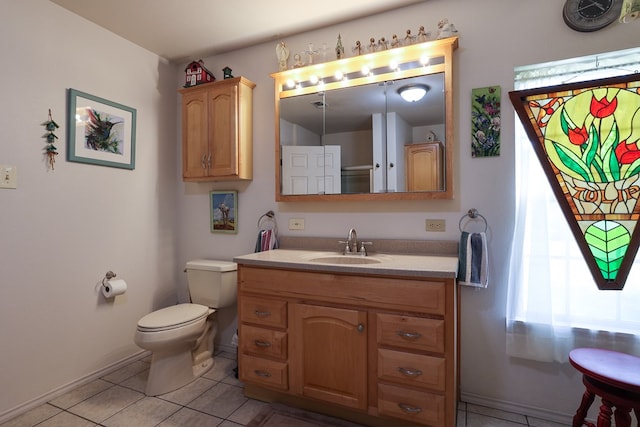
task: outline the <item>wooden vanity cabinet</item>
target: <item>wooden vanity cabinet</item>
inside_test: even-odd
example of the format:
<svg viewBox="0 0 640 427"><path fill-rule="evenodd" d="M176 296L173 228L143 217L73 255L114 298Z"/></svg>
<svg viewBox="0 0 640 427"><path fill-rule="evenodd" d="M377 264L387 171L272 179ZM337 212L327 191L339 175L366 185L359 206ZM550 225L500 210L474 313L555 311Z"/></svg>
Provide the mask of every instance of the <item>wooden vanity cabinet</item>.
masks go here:
<svg viewBox="0 0 640 427"><path fill-rule="evenodd" d="M238 263L239 351L239 377L245 384L245 395L259 399L280 401L335 415L368 425L376 425L454 427L456 422L458 393L457 386L457 340L456 287L453 278L395 277L284 269Z"/></svg>
<svg viewBox="0 0 640 427"><path fill-rule="evenodd" d="M252 180L253 160L253 150L252 119L254 83L243 77L238 77L178 90L182 95L182 135L183 181Z"/></svg>

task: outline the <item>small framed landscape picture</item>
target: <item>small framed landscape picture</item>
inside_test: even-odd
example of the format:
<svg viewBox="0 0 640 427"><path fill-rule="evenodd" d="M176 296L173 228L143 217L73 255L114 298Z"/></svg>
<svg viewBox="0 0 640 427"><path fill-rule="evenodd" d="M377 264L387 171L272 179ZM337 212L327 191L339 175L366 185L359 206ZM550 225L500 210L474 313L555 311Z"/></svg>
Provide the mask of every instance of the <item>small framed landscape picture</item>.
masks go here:
<svg viewBox="0 0 640 427"><path fill-rule="evenodd" d="M237 218L238 210L237 191L211 191L210 196L210 224L212 233L230 233L235 234L238 230Z"/></svg>

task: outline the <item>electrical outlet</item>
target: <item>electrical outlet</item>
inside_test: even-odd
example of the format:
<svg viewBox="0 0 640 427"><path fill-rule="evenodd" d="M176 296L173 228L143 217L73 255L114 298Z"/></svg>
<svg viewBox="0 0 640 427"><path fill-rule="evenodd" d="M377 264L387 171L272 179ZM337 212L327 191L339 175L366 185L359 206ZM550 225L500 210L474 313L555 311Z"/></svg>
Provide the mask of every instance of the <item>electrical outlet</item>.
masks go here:
<svg viewBox="0 0 640 427"><path fill-rule="evenodd" d="M444 232L445 230L445 220L443 219L427 219L426 222L426 231L431 232Z"/></svg>
<svg viewBox="0 0 640 427"><path fill-rule="evenodd" d="M0 165L0 188L17 189L17 167L8 165Z"/></svg>
<svg viewBox="0 0 640 427"><path fill-rule="evenodd" d="M289 219L289 230L304 230L305 227L304 223L304 219Z"/></svg>

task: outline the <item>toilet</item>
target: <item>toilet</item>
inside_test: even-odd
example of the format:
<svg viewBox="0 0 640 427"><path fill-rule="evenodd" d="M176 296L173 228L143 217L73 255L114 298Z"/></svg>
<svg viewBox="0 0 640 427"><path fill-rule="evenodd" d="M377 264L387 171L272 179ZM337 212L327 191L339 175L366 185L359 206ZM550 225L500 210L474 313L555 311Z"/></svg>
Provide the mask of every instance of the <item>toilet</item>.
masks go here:
<svg viewBox="0 0 640 427"><path fill-rule="evenodd" d="M182 387L203 374L213 367L214 339L217 331L216 310L234 305L237 298L237 263L223 261L199 259L187 262L186 270L191 303L184 303L160 309L144 316L138 322L134 340L139 347L152 352L151 364L145 391L145 395L152 396L164 394Z"/></svg>

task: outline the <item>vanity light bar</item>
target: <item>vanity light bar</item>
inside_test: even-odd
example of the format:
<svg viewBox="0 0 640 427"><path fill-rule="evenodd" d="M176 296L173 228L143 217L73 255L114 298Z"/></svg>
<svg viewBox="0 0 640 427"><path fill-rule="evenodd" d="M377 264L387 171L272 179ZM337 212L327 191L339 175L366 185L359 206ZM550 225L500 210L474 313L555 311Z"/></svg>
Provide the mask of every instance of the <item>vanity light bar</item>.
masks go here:
<svg viewBox="0 0 640 427"><path fill-rule="evenodd" d="M349 81L356 81L361 84L378 82L387 79L396 79L400 77L411 77L418 74L424 74L424 67L430 67L429 72L443 72L446 57L452 45L457 48L457 37L445 39L425 42L416 44L324 63L316 64L275 73L271 75L276 81L277 89L280 97L286 97L315 92L319 90L336 88Z"/></svg>

